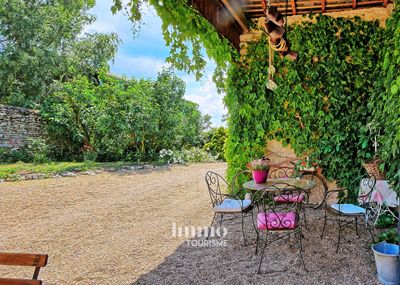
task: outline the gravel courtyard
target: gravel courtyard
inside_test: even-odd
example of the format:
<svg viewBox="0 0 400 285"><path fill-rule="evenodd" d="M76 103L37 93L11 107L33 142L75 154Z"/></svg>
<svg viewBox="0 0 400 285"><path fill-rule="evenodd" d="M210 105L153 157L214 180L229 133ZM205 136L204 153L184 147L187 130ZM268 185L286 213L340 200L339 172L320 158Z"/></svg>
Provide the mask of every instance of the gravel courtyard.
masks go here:
<svg viewBox="0 0 400 285"><path fill-rule="evenodd" d="M346 231L340 252L335 254L336 229L333 225L328 226L326 237L322 241L319 237L321 211L308 209L310 229L304 233L305 261L309 272L304 272L300 267L296 250L291 250L285 241L279 243L267 253L262 267L263 275L254 274L260 256L254 256L252 241L247 247L241 246L239 221L229 221L224 223L228 230L227 247L188 247L185 238L172 237L172 222L179 226L208 226L211 220L210 202L203 175L209 170L224 173L227 166L223 163L190 165L136 172L125 172L103 173L98 175L19 182L0 183L1 210L0 223L1 227L0 251L39 253L49 253L49 263L41 272L40 277L47 285L54 284L110 285L147 284L293 284L377 284L372 255L367 245L368 237L364 230L358 239L352 231ZM3 267L0 271L1 277L30 277L34 270ZM248 219L246 229L249 237L254 235Z"/></svg>

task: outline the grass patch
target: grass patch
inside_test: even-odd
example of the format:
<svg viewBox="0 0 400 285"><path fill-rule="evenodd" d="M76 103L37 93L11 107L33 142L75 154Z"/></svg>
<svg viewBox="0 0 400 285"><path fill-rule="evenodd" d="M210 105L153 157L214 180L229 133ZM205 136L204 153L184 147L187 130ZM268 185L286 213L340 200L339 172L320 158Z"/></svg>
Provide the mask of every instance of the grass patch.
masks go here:
<svg viewBox="0 0 400 285"><path fill-rule="evenodd" d="M18 180L18 178L25 174L36 173L40 173L48 175L61 174L59 173L74 171L83 171L100 169L115 168L120 168L126 166L133 165L133 163L125 162L108 162L104 163L92 162L54 162L42 164L26 163L18 162L20 163L8 164L0 164L0 179L7 179Z"/></svg>

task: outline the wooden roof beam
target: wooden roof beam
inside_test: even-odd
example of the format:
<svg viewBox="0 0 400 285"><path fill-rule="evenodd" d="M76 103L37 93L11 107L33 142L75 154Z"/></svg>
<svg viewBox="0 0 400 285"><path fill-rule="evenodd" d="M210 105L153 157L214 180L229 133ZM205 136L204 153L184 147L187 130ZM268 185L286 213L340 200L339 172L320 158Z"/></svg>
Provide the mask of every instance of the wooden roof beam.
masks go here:
<svg viewBox="0 0 400 285"><path fill-rule="evenodd" d="M267 6L266 1L267 0L262 0L262 5L263 11L266 11Z"/></svg>
<svg viewBox="0 0 400 285"><path fill-rule="evenodd" d="M244 33L249 33L249 28L246 17L245 16L242 10L242 9L236 0L221 0L222 2L234 18L240 26L242 29Z"/></svg>
<svg viewBox="0 0 400 285"><path fill-rule="evenodd" d="M296 15L297 14L296 7L296 1L295 0L291 0L292 12L293 15Z"/></svg>

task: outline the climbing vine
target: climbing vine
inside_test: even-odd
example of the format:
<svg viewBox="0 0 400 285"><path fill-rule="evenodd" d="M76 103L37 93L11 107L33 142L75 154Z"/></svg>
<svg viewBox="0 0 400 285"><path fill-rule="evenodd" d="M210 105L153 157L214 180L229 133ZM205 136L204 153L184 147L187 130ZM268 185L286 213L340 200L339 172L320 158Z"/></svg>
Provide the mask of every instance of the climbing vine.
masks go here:
<svg viewBox="0 0 400 285"><path fill-rule="evenodd" d="M266 89L268 62L268 44L265 38L249 46L247 54L240 63L233 65L229 71L227 93L225 102L229 110L229 132L226 154L229 166L228 175L230 177L245 165L250 159L261 155L265 150L266 141L276 139L286 145L290 144L297 154L313 153L321 159L325 176L330 179L338 179L343 186L362 173L362 162L372 156L372 145L365 142L365 127L373 115L367 105L373 93L375 77L379 74L375 64L380 61L379 52L383 38L383 31L376 22L366 22L359 18L349 19L339 18L335 19L327 16L318 16L291 27L287 35L292 47L299 54L298 61L282 60L276 54L274 60L277 71L275 78L278 87L274 92Z"/></svg>
<svg viewBox="0 0 400 285"><path fill-rule="evenodd" d="M120 10L124 10L128 12L132 21L137 22L141 20L143 12L141 8L144 5L151 5L155 10L162 21L162 32L167 46L170 47L170 55L166 60L180 70L192 73L199 79L203 76L206 60L203 50L205 50L207 56L216 62L216 68L214 72L214 80L220 90L224 88L225 81L223 77L233 57L238 54L226 38L221 38L213 25L209 22L196 10L191 7L189 2L184 0L165 0L161 1L155 0L130 0L127 6L124 6L121 0L113 0L114 4L111 10L115 13Z"/></svg>
<svg viewBox="0 0 400 285"><path fill-rule="evenodd" d="M388 177L396 186L398 192L400 193L400 101L400 5L400 1L396 1L397 3L391 16L386 23L385 40L385 44L382 53L382 60L378 68L382 75L377 81L375 94L369 105L370 108L373 112L374 118L380 128L381 134L379 137L380 149L380 156L384 159Z"/></svg>

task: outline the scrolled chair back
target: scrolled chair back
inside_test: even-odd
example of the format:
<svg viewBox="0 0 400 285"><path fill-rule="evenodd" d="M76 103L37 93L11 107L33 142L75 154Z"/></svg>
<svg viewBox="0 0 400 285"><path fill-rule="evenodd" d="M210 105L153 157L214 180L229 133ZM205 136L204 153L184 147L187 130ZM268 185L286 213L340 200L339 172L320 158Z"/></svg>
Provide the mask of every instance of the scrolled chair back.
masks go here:
<svg viewBox="0 0 400 285"><path fill-rule="evenodd" d="M296 228L300 225L300 214L301 204L303 200L307 199L308 194L305 190L286 183L277 183L264 189L256 191L253 196L253 202L257 210L257 220L255 224L257 225L256 230L292 230Z"/></svg>
<svg viewBox="0 0 400 285"><path fill-rule="evenodd" d="M239 171L232 179L231 186L232 195L233 194L236 196L242 196L246 193L246 189L243 187L243 183L247 181L251 180L251 171L247 170L241 170L243 171Z"/></svg>
<svg viewBox="0 0 400 285"><path fill-rule="evenodd" d="M228 182L220 175L219 174L212 171L208 171L205 176L205 180L208 188L209 193L213 207L214 207L221 204L222 203L225 196L223 195L228 191L229 191L230 186Z"/></svg>
<svg viewBox="0 0 400 285"><path fill-rule="evenodd" d="M357 193L358 197L357 197L359 204L364 205L366 205L370 203L372 198L372 195L376 185L376 178L373 176L363 176L359 178L359 190Z"/></svg>
<svg viewBox="0 0 400 285"><path fill-rule="evenodd" d="M294 168L292 167L285 167L287 166L281 167L276 167L272 166L269 171L268 176L268 178L273 179L277 179L292 178L294 177L296 172Z"/></svg>

